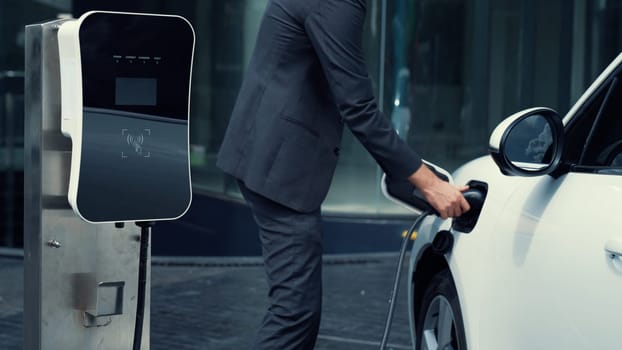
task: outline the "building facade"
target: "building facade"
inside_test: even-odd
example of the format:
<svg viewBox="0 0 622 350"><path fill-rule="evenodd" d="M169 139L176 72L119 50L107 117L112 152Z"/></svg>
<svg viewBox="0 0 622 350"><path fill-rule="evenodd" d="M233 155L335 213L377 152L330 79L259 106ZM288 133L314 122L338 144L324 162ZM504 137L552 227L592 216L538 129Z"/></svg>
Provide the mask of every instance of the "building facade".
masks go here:
<svg viewBox="0 0 622 350"><path fill-rule="evenodd" d="M622 49L622 0L368 0L368 17L364 38L368 66L381 107L404 139L426 159L452 171L467 160L486 154L489 134L499 121L518 110L535 106L551 106L563 116L591 82ZM267 0L135 0L0 0L0 246L20 246L23 215L23 119L24 25L56 18L60 14L80 15L91 9L178 14L190 20L197 32L191 108L191 162L196 211L210 211L215 202L240 203L241 197L235 183L215 167L215 158L249 58ZM386 229L393 222L403 222L408 213L384 199L379 188L381 170L350 133L346 130L339 163L331 189L323 208L324 215L345 224L338 231L348 231L347 223L366 225L373 220ZM192 230L188 227L214 227L213 231L235 229L221 222L216 224L196 213L186 225L175 226L177 231Z"/></svg>

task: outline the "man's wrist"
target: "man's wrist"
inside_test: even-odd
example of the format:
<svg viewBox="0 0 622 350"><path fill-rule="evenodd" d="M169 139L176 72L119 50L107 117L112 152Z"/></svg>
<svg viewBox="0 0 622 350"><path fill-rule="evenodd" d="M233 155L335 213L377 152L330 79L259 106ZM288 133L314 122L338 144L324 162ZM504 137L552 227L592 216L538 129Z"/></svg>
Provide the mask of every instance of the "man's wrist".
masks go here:
<svg viewBox="0 0 622 350"><path fill-rule="evenodd" d="M439 180L433 172L423 163L414 173L409 176L408 180L414 185L418 188L422 190L430 187L434 185Z"/></svg>

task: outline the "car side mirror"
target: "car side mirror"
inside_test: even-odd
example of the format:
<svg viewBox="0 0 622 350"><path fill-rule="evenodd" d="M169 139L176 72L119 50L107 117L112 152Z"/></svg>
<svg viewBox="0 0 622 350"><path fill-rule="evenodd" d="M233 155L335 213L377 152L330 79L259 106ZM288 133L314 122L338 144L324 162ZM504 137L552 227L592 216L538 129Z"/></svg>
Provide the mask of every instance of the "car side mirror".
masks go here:
<svg viewBox="0 0 622 350"><path fill-rule="evenodd" d="M507 118L497 126L490 137L489 146L489 152L493 159L504 175L521 176L537 176L550 174L556 170L560 164L564 145L564 132L562 120L554 110L540 107L519 112Z"/></svg>

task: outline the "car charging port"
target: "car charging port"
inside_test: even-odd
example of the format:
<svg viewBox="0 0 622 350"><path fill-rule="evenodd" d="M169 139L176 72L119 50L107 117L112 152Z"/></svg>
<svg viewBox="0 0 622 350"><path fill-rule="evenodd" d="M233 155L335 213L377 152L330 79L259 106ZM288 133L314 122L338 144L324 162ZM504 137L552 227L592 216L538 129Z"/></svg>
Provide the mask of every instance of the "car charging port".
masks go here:
<svg viewBox="0 0 622 350"><path fill-rule="evenodd" d="M462 193L472 209L461 216L454 219L452 225L452 229L464 233L470 233L476 225L487 195L488 187L487 183L479 181L473 180L466 185L470 188Z"/></svg>

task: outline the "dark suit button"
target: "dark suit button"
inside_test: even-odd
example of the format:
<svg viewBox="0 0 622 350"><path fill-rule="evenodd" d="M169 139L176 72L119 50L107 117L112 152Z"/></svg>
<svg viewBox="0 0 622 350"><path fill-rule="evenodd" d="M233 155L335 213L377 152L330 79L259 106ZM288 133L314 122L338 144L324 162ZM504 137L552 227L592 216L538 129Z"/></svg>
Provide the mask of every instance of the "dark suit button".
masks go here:
<svg viewBox="0 0 622 350"><path fill-rule="evenodd" d="M339 147L335 147L333 151L336 156L339 156L340 152L340 148Z"/></svg>

